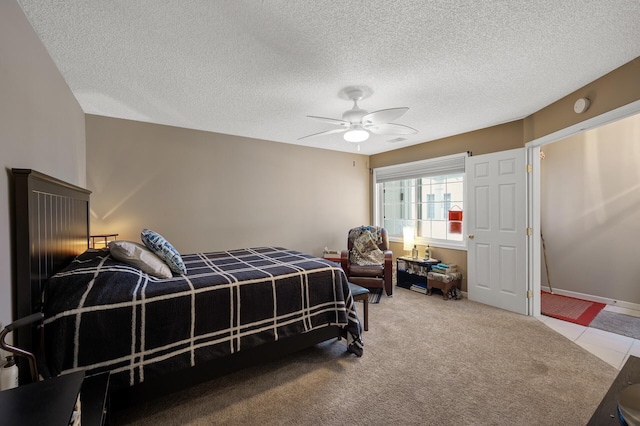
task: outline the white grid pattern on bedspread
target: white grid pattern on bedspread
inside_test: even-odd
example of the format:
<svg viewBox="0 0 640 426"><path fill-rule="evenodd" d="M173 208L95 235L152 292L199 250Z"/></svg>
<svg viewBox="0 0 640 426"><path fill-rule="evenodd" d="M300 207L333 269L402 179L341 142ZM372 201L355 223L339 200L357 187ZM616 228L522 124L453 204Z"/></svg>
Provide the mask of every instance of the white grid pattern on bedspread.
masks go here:
<svg viewBox="0 0 640 426"><path fill-rule="evenodd" d="M211 253L199 253L183 256L189 274L166 279L154 278L135 268L113 260L106 250L83 254L69 267L51 279L45 293L45 337L49 365L53 373L86 370L93 372L110 370L116 383L131 385L170 370L180 369L264 343L330 325L340 325L348 331L348 345L356 345L361 351L360 326L344 273L340 267L330 262L295 251L274 247L264 247Z"/></svg>

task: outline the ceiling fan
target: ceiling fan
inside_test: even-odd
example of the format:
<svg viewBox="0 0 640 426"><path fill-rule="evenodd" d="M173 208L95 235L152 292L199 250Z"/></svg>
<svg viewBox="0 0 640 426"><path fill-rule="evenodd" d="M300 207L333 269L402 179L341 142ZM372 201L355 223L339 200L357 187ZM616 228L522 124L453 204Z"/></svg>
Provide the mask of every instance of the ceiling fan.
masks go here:
<svg viewBox="0 0 640 426"><path fill-rule="evenodd" d="M408 107L393 108L380 110L369 113L368 111L359 108L357 102L363 98L363 91L359 89L353 89L346 93L349 99L353 101L354 105L351 109L343 113L342 119L337 119L314 116L307 116L310 118L340 126L340 128L321 132L305 136L298 139L298 140L331 134L340 133L344 133L344 139L349 142L357 143L362 142L368 139L371 133L382 135L405 135L414 134L418 132L417 130L405 125L395 124L390 122L402 116L408 111Z"/></svg>

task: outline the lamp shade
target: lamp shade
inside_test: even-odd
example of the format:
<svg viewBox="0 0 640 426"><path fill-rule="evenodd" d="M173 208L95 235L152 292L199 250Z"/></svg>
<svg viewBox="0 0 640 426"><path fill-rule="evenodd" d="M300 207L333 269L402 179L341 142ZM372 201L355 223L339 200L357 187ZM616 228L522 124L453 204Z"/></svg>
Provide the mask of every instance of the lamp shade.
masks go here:
<svg viewBox="0 0 640 426"><path fill-rule="evenodd" d="M405 226L403 229L403 249L409 251L407 250L412 250L415 243L414 232L414 228L409 226Z"/></svg>

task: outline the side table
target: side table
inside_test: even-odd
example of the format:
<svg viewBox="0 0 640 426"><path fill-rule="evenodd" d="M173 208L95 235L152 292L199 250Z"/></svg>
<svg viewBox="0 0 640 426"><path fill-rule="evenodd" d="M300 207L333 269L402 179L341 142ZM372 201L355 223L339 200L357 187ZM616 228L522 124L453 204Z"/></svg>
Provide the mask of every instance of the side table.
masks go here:
<svg viewBox="0 0 640 426"><path fill-rule="evenodd" d="M424 288L426 294L427 282L427 275L430 271L432 266L437 264L441 261L435 259L414 258L406 256L396 258L396 285L403 288L411 289L412 285L417 285Z"/></svg>
<svg viewBox="0 0 640 426"><path fill-rule="evenodd" d="M72 415L78 396L80 394L81 406L81 425L102 425L106 423L107 398L109 378L109 373L105 373L95 376L85 377L83 370L37 382L23 385L16 388L0 392L0 423L7 426L14 425L26 426L31 425L68 425Z"/></svg>
<svg viewBox="0 0 640 426"><path fill-rule="evenodd" d="M56 425L69 425L84 377L84 371L60 376L43 381L27 384L0 392L0 417L3 425L43 425L47 424Z"/></svg>
<svg viewBox="0 0 640 426"><path fill-rule="evenodd" d="M110 241L117 240L117 236L120 234L114 233L109 234L97 234L89 236L90 242L89 244L91 248L95 249L97 244L102 244L101 248L102 247L108 247L108 244ZM98 239L98 242L95 240Z"/></svg>
<svg viewBox="0 0 640 426"><path fill-rule="evenodd" d="M341 258L340 253L334 254L325 254L327 253L323 254L323 259L339 263L341 262Z"/></svg>
<svg viewBox="0 0 640 426"><path fill-rule="evenodd" d="M625 363L607 392L593 414L587 425L621 425L618 416L617 403L620 392L626 387L632 384L640 383L640 358L633 356L629 356L629 359Z"/></svg>
<svg viewBox="0 0 640 426"><path fill-rule="evenodd" d="M109 402L109 397L108 393L109 385L109 372L106 372L86 377L83 382L80 394L81 402L81 425L103 425L108 424Z"/></svg>

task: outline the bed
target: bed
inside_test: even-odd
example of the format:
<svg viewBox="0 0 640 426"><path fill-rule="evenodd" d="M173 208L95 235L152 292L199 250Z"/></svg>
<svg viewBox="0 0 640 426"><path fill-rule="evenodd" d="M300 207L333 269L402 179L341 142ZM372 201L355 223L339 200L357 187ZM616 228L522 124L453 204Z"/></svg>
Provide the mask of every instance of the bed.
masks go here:
<svg viewBox="0 0 640 426"><path fill-rule="evenodd" d="M362 356L361 328L345 274L338 264L300 252L280 247L262 247L181 255L187 274L175 274L170 278L157 278L113 257L108 249L89 250L89 191L29 169L13 169L15 211L16 317L21 318L37 312L44 312L44 345L36 344L41 340L36 330L18 330L14 341L18 346L38 353L48 374L55 375L84 370L90 375L109 370L113 403L120 405L175 390L252 365L274 359L330 339L344 338L345 351Z"/></svg>

